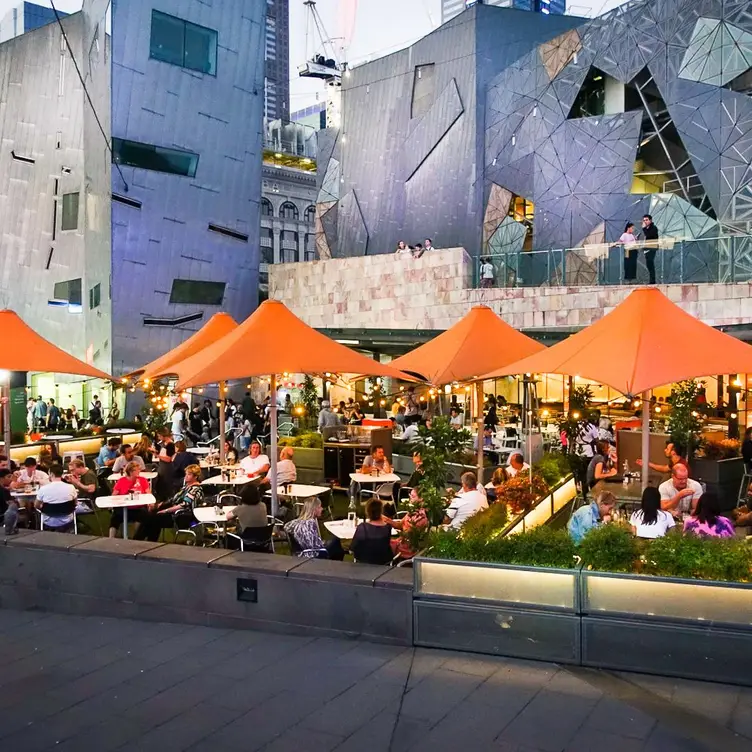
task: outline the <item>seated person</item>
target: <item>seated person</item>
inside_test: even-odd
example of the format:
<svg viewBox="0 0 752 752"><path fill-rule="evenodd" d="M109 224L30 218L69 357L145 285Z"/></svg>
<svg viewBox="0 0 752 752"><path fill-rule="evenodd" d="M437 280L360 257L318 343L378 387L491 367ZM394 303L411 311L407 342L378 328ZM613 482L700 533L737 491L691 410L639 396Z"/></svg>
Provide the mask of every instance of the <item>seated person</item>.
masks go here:
<svg viewBox="0 0 752 752"><path fill-rule="evenodd" d="M601 492L595 500L574 512L570 518L567 527L570 536L575 544L579 544L587 532L593 528L610 521L616 502L615 496L609 492Z"/></svg>
<svg viewBox="0 0 752 752"><path fill-rule="evenodd" d="M59 465L52 465L49 472L49 482L39 489L35 505L40 510L48 506L61 505L70 505L70 510L68 514L51 516L43 511L41 515L42 529L53 529L59 532L68 532L74 528L76 489L63 481L63 468Z"/></svg>
<svg viewBox="0 0 752 752"><path fill-rule="evenodd" d="M450 423L451 427L459 430L463 428L464 424L463 419L461 415L458 407L452 407L450 411Z"/></svg>
<svg viewBox="0 0 752 752"><path fill-rule="evenodd" d="M365 457L361 469L361 473L366 474L373 474L376 470L380 474L392 474L392 468L385 454L383 446L379 445L373 446L371 454Z"/></svg>
<svg viewBox="0 0 752 752"><path fill-rule="evenodd" d="M366 519L358 525L349 548L358 562L377 565L385 565L392 561L393 555L391 545L391 521L383 516L383 501L374 498L366 504Z"/></svg>
<svg viewBox="0 0 752 752"><path fill-rule="evenodd" d="M0 470L12 470L10 471L15 472L19 469L17 464L15 461L11 460L4 454L0 454Z"/></svg>
<svg viewBox="0 0 752 752"><path fill-rule="evenodd" d="M140 465L141 470L145 470L145 463L143 458L135 453L135 449L129 444L123 444L120 449L120 455L115 461L112 467L112 474L122 473L130 462L135 462Z"/></svg>
<svg viewBox="0 0 752 752"><path fill-rule="evenodd" d="M420 438L419 432L420 418L417 416L407 416L405 419L405 428L401 436L401 440L407 443L412 443L418 441Z"/></svg>
<svg viewBox="0 0 752 752"><path fill-rule="evenodd" d="M322 510L321 500L317 497L313 497L306 500L298 518L285 524L284 529L288 536L294 540L294 545L300 552L298 556L306 558L321 558L337 560L341 561L344 557L344 550L338 538L332 538L326 545L321 537L317 520L321 516Z"/></svg>
<svg viewBox="0 0 752 752"><path fill-rule="evenodd" d="M95 473L87 467L84 461L80 459L72 459L68 466L68 474L64 475L64 480L72 485L78 492L80 498L93 499L97 489L97 478Z"/></svg>
<svg viewBox="0 0 752 752"><path fill-rule="evenodd" d="M418 552L413 546L408 538L405 534L409 533L412 529L427 529L429 526L429 521L424 508L419 505L400 519L395 519L391 521L391 526L399 531L403 534L396 538L392 538L390 542L393 554L403 560L413 558ZM416 505L421 502L417 490L413 488L410 493L410 500L411 504Z"/></svg>
<svg viewBox="0 0 752 752"><path fill-rule="evenodd" d="M493 451L494 449L493 439L494 433L493 426L484 426L482 441L483 439L483 447L484 451ZM474 448L477 452L478 446L478 439L477 434L474 441Z"/></svg>
<svg viewBox="0 0 752 752"><path fill-rule="evenodd" d="M495 469L490 481L491 485L491 488L485 489L489 501L492 502L496 501L502 495L502 487L510 477L505 467L499 467Z"/></svg>
<svg viewBox="0 0 752 752"><path fill-rule="evenodd" d="M37 460L33 457L28 457L24 462L23 469L17 472L14 480L11 485L11 488L16 489L24 488L26 486L33 485L44 486L50 482L49 476L37 467Z"/></svg>
<svg viewBox="0 0 752 752"><path fill-rule="evenodd" d="M268 525L266 504L262 501L258 486L252 483L244 484L241 494L241 504L227 512L226 516L228 521L236 520L239 528L239 534L242 535L243 531L250 528L264 528Z"/></svg>
<svg viewBox="0 0 752 752"><path fill-rule="evenodd" d="M507 467L505 469L508 477L511 478L515 477L519 473L525 471L529 471L530 467L529 464L524 461L523 455L519 452L515 452L510 455Z"/></svg>
<svg viewBox="0 0 752 752"><path fill-rule="evenodd" d="M486 495L478 490L476 475L471 472L466 472L461 477L462 489L452 501L446 511L444 523L454 529L460 529L464 522L480 510L488 508L488 501Z"/></svg>
<svg viewBox="0 0 752 752"><path fill-rule="evenodd" d="M667 464L648 463L650 469L662 473L670 473L675 465L682 464L688 467L688 462L684 455L685 451L682 446L667 439L664 454L667 459ZM642 458L636 460L637 467L642 467Z"/></svg>
<svg viewBox="0 0 752 752"><path fill-rule="evenodd" d="M348 422L352 425L362 425L365 415L362 410L359 403L354 403L350 415Z"/></svg>
<svg viewBox="0 0 752 752"><path fill-rule="evenodd" d="M630 522L633 535L639 538L653 539L664 536L667 532L675 527L674 517L668 512L662 510L660 493L656 487L648 487L643 491L640 508L631 515Z"/></svg>
<svg viewBox="0 0 752 752"><path fill-rule="evenodd" d="M250 454L240 462L241 467L246 473L249 478L260 480L268 471L270 467L269 457L261 452L261 444L257 441L252 441L250 447Z"/></svg>
<svg viewBox="0 0 752 752"><path fill-rule="evenodd" d="M404 485L410 488L417 488L423 479L424 473L423 465L421 455L419 451L414 451L412 457L414 468L412 473Z"/></svg>
<svg viewBox="0 0 752 752"><path fill-rule="evenodd" d="M200 464L195 455L188 451L185 441L180 440L175 443L175 453L172 460L172 469L176 480L181 486L185 474L186 468L190 466Z"/></svg>
<svg viewBox="0 0 752 752"><path fill-rule="evenodd" d="M138 494L150 494L150 487L146 478L140 477L141 467L136 461L132 461L125 468L125 475L116 481L112 492L113 496L127 495L131 493ZM109 538L115 538L119 528L124 522L123 508L113 508L111 512L109 531ZM130 520L136 523L136 532L141 524L144 512L142 507L135 507L128 510Z"/></svg>
<svg viewBox="0 0 752 752"><path fill-rule="evenodd" d="M276 470L277 485L282 486L289 484L295 483L297 476L297 470L293 460L294 454L293 446L286 446L281 448ZM269 480L267 475L267 481Z"/></svg>
<svg viewBox="0 0 752 752"><path fill-rule="evenodd" d="M114 465L118 457L118 450L121 443L121 439L114 437L110 437L105 444L101 448L99 453L95 461L98 470L111 469Z"/></svg>
<svg viewBox="0 0 752 752"><path fill-rule="evenodd" d="M700 497L692 514L684 523L684 532L693 534L702 537L717 537L722 538L733 537L735 533L733 523L727 518L721 515L721 508L720 501L717 495L711 492L704 492Z"/></svg>
<svg viewBox="0 0 752 752"><path fill-rule="evenodd" d="M13 479L12 471L8 468L0 469L0 512L3 516L4 531L6 535L14 535L17 531L18 515L19 505L17 499L11 495L10 490Z"/></svg>
<svg viewBox="0 0 752 752"><path fill-rule="evenodd" d="M225 458L225 464L230 465L234 465L238 463L238 454L231 441L226 440L224 444ZM250 442L249 447L250 449Z"/></svg>
<svg viewBox="0 0 752 752"><path fill-rule="evenodd" d="M174 527L173 515L180 513L186 513L185 527L189 526L194 520L192 513L194 507L200 505L203 500L203 490L201 486L201 469L199 465L191 465L185 469L185 479L183 487L170 499L152 506L144 516L141 527L133 538L141 540L157 541L162 529Z"/></svg>
<svg viewBox="0 0 752 752"><path fill-rule="evenodd" d="M658 486L661 497L661 508L677 517L687 513L693 513L702 494L702 487L700 483L690 478L688 469L685 464L679 463L672 468L672 477Z"/></svg>
<svg viewBox="0 0 752 752"><path fill-rule="evenodd" d="M588 465L586 479L588 489L592 489L598 481L617 475L617 469L611 466L610 453L610 445L607 441L601 440L595 441L595 452Z"/></svg>

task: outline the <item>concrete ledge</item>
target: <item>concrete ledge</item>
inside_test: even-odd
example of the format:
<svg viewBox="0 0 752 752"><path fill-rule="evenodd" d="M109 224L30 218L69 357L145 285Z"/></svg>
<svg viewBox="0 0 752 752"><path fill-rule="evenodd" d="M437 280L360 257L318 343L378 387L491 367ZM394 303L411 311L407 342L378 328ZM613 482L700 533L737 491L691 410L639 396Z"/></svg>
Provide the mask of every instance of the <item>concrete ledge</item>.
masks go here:
<svg viewBox="0 0 752 752"><path fill-rule="evenodd" d="M15 538L11 544L0 547L0 607L47 610L68 613L109 616L323 636L336 636L406 645L412 644L412 589L406 585L409 572L392 575L388 568L322 560L305 560L281 555L235 552L214 549L44 532Z"/></svg>

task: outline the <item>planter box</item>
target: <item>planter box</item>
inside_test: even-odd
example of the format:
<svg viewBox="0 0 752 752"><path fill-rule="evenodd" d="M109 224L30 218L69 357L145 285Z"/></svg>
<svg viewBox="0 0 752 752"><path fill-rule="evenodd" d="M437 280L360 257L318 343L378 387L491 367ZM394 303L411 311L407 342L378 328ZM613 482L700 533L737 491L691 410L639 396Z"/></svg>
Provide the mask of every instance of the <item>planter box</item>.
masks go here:
<svg viewBox="0 0 752 752"><path fill-rule="evenodd" d="M313 483L323 481L324 475L324 450L321 448L313 448L293 447L294 453L293 460L296 466L298 481L305 483Z"/></svg>
<svg viewBox="0 0 752 752"><path fill-rule="evenodd" d="M569 477L553 488L550 493L541 499L529 512L511 522L504 531L504 535L514 535L537 527L546 523L576 498L577 494L576 484L573 475Z"/></svg>
<svg viewBox="0 0 752 752"><path fill-rule="evenodd" d="M752 585L581 571L582 652L582 665L750 685L752 681Z"/></svg>
<svg viewBox="0 0 752 752"><path fill-rule="evenodd" d="M571 663L580 663L580 634L578 574L577 570L548 569L496 564L488 564L417 558L414 564L414 639L416 645L466 650L490 654Z"/></svg>
<svg viewBox="0 0 752 752"><path fill-rule="evenodd" d="M744 460L740 457L720 460L713 460L701 458L693 459L691 463L692 477L706 484L708 490L717 494L721 500L723 508L727 510L736 506L740 486L744 472Z"/></svg>

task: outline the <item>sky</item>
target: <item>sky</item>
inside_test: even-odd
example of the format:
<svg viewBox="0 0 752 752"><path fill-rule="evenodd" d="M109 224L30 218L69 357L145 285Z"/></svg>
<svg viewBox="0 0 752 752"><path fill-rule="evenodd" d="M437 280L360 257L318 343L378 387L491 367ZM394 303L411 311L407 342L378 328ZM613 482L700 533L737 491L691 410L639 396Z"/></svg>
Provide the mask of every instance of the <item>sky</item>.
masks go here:
<svg viewBox="0 0 752 752"><path fill-rule="evenodd" d="M333 38L338 58L354 65L405 47L440 25L441 0L317 0L317 7L328 35ZM297 76L297 67L314 53L321 51L317 36L306 34L308 10L303 5L304 0L290 0L290 41L291 111L302 109L324 96L323 84L315 80L302 79ZM625 0L568 0L569 11L575 15L596 16L621 4ZM58 10L72 13L80 9L82 0L53 0ZM17 4L17 0L0 0L0 16ZM38 4L50 6L50 0L35 0ZM257 3L264 0L250 0Z"/></svg>

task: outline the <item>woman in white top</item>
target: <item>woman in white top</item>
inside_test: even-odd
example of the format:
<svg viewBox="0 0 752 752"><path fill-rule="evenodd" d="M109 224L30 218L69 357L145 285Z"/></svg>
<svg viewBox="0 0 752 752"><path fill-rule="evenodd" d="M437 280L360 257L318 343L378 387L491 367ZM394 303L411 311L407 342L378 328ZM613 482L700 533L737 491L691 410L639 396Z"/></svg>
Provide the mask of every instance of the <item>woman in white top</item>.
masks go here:
<svg viewBox="0 0 752 752"><path fill-rule="evenodd" d="M634 223L628 222L623 233L620 237L619 242L623 245L625 254L624 263L624 277L626 282L635 281L637 276L637 264L638 250L636 247L636 237L634 233Z"/></svg>
<svg viewBox="0 0 752 752"><path fill-rule="evenodd" d="M659 490L654 487L648 487L643 492L640 509L634 512L629 520L634 535L639 538L648 538L652 539L662 537L675 526L674 517L669 513L661 510L661 499Z"/></svg>

